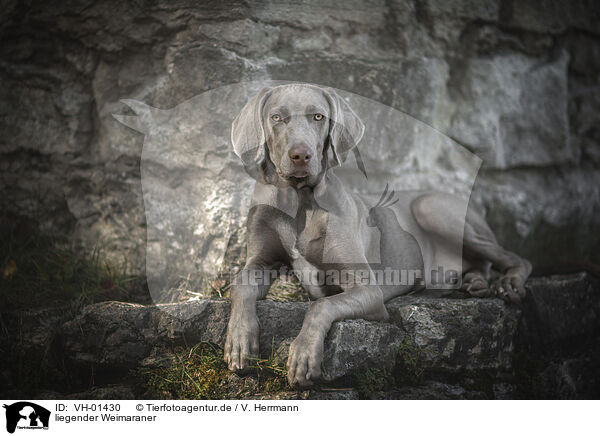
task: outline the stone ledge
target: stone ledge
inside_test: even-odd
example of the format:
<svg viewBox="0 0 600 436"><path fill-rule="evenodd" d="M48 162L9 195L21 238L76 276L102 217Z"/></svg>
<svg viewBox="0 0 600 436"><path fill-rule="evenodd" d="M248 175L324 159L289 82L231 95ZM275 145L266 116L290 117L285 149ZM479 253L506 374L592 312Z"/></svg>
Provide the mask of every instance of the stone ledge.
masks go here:
<svg viewBox="0 0 600 436"><path fill-rule="evenodd" d="M394 365L395 347L408 338L419 350L423 367L431 371L454 372L489 370L507 370L511 369L514 346L520 319L522 327L520 335L530 342L540 341L536 337L546 331L545 341L553 341L567 336L565 330L580 335L591 334L598 324L598 283L586 273L566 276L532 279L529 283L529 296L524 306L527 313L523 318L521 308L493 299L458 299L409 296L396 298L387 304L391 322L385 323L351 320L335 323L326 339L324 369L325 380L334 380L366 367L390 368ZM76 365L93 365L98 369L124 369L153 364L174 346L192 345L203 340L223 347L230 308L229 300L201 300L183 303L149 306L118 302L105 302L85 307L77 317L62 326L65 356ZM261 331L260 346L263 353L286 346L298 334L310 303L259 301L257 307Z"/></svg>
<svg viewBox="0 0 600 436"><path fill-rule="evenodd" d="M586 273L534 278L528 282L528 296L519 308L495 299L441 298L434 293L400 297L388 302L389 323L352 320L335 323L325 340L324 380L336 387L357 388L348 376L361 373L368 367L391 371L410 370L399 357L409 345L419 356L415 373L423 374L413 380L405 377L399 386L387 392L373 392L372 398L600 398L600 354L595 351L600 337L600 280ZM86 306L73 316L68 308L48 308L9 313L5 319L25 332L19 345L21 350L32 356L44 356L54 352L68 368L88 379L90 374L108 375L112 383L132 389L122 377L128 370L164 366L172 362L174 347L189 347L203 340L223 346L230 309L229 301L224 299L149 306L120 302L107 302ZM299 331L310 302L278 302L266 300L257 303L257 311L261 328L260 345L263 354L269 354L273 346L284 358L287 348ZM91 390L72 394L56 394L57 398L72 395L88 398L119 396L123 390L107 389L101 382ZM283 392L281 398L311 398L320 396L312 390L308 393ZM1 373L1 381L10 381L10 373Z"/></svg>

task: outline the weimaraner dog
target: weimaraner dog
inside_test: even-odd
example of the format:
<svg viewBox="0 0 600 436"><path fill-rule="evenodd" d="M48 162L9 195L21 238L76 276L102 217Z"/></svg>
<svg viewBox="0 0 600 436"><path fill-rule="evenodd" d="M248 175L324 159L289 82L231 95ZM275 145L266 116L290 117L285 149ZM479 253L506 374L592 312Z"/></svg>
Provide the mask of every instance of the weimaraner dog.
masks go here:
<svg viewBox="0 0 600 436"><path fill-rule="evenodd" d="M325 338L333 322L345 319L385 320L388 316L384 302L424 286L423 280L417 280L380 284L357 279L358 274L347 274L344 281L341 273L365 268L368 275L383 268L419 272L435 265L437 255L454 252L451 248L460 245L461 258L453 260L464 274L458 278L458 286L470 295L480 297L499 297L509 302L519 302L525 295L524 284L531 271L530 263L500 246L483 218L467 207L468 201L438 192L388 192L386 188L377 205L346 190L330 168L339 164L361 139L365 127L347 103L332 90L307 84L291 84L266 88L248 102L233 122L232 139L235 152L244 162L246 170L257 179L255 197L261 198L250 209L247 224L247 261L239 277L262 278L256 283L236 279L231 291L232 306L225 348L225 360L232 371L245 371L249 365L249 357L259 355L259 326L256 313L256 300L265 298L274 277L268 273L286 265L294 270L340 271L325 283L301 282L314 301L307 312L300 333L291 344L287 365L290 385L308 386L320 377ZM501 275L493 284L488 282L491 267Z"/></svg>

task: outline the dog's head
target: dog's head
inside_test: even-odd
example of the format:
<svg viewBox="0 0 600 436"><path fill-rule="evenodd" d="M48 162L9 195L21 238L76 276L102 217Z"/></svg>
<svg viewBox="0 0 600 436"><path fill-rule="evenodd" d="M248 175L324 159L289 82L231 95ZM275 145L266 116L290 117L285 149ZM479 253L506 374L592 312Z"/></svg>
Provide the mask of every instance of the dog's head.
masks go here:
<svg viewBox="0 0 600 436"><path fill-rule="evenodd" d="M248 102L234 121L232 127L232 141L236 154L241 158L250 174L268 183L294 185L315 185L327 168L339 164L345 159L345 155L360 141L364 131L364 125L348 104L331 89L305 84L290 84L275 87L265 88Z"/></svg>

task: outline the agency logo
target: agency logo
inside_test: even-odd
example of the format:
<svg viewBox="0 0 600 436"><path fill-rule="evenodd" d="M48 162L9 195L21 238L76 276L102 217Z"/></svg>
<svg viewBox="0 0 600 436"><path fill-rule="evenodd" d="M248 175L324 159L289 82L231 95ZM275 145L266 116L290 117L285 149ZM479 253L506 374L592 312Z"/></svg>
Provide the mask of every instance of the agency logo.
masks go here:
<svg viewBox="0 0 600 436"><path fill-rule="evenodd" d="M134 114L114 115L116 120L144 135L140 167L147 232L146 273L150 295L155 303L167 303L176 300L203 298L214 282L228 284L238 277L247 255L245 223L257 207L276 211L274 216L285 216L304 225L304 215L328 211L316 262L322 269L296 262L292 271L308 289L331 277L332 283L340 283L337 274L362 281L362 271L367 271L366 280L375 274L378 287L423 282L429 289L455 289L461 286L463 240L468 201L482 161L474 154L437 130L407 114L373 100L338 89L317 87L327 102L329 134L318 159L307 159L307 170L327 169L312 197L310 208L304 207L298 190L276 177L295 169L293 156L288 151L274 158L266 145L266 134L276 135L270 126L266 131L260 108L268 90L288 82L259 80L232 84L205 92L169 109L159 109L135 100L121 100ZM414 219L411 209L417 195L430 192L443 193L424 203L423 220L434 218L452 238L438 247ZM286 231L284 245L291 250L296 242L292 232ZM423 266L409 264L398 259L418 260L423 257ZM244 113L239 122L234 123L234 115ZM340 270L340 255L346 267ZM406 246L414 247L408 256ZM350 241L361 246L350 248ZM350 239L348 229L356 233ZM280 270L265 273L278 275ZM186 316L178 311L174 316Z"/></svg>
<svg viewBox="0 0 600 436"><path fill-rule="evenodd" d="M14 433L16 429L48 429L50 416L51 412L43 407L31 402L22 401L8 405L4 405L6 417L6 428L9 433Z"/></svg>

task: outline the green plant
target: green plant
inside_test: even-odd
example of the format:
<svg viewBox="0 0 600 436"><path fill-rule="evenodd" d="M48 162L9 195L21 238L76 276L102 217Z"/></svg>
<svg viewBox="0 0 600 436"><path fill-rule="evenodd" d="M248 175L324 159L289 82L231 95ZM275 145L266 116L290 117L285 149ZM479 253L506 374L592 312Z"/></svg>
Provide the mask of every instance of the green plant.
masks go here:
<svg viewBox="0 0 600 436"><path fill-rule="evenodd" d="M368 368L353 375L353 384L361 398L372 398L374 393L391 389L402 386L419 384L422 380L424 369L422 362L422 354L420 348L407 336L399 343L393 346L395 353L395 365L392 371L386 369L376 368Z"/></svg>
<svg viewBox="0 0 600 436"><path fill-rule="evenodd" d="M222 353L218 347L209 343L199 343L187 351L175 354L175 364L169 367L146 372L148 393L152 397L179 399L216 399L223 398L226 392L224 384L228 371L224 362Z"/></svg>
<svg viewBox="0 0 600 436"><path fill-rule="evenodd" d="M394 372L395 382L398 385L411 385L418 384L422 379L424 368L422 364L422 353L419 347L414 343L410 337L406 336L400 343L394 346L396 350L396 364Z"/></svg>
<svg viewBox="0 0 600 436"><path fill-rule="evenodd" d="M188 349L176 351L173 356L175 363L169 367L142 371L143 382L147 390L146 395L153 398L180 399L217 399L234 398L241 395L245 397L258 394L279 392L288 386L286 379L287 372L277 353L272 350L268 359L255 358L251 367L255 369L255 373L242 378L229 371L223 359L223 352L218 346L208 343L200 343Z"/></svg>
<svg viewBox="0 0 600 436"><path fill-rule="evenodd" d="M391 372L385 369L375 368L366 368L368 369L355 374L353 378L353 383L361 398L372 398L374 393L390 389L396 384L394 376Z"/></svg>
<svg viewBox="0 0 600 436"><path fill-rule="evenodd" d="M252 363L249 367L256 369L259 382L263 387L266 392L277 392L288 386L287 381L287 370L284 356L279 352L275 350L273 338L271 346L271 351L268 358L251 358Z"/></svg>

